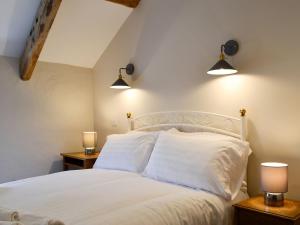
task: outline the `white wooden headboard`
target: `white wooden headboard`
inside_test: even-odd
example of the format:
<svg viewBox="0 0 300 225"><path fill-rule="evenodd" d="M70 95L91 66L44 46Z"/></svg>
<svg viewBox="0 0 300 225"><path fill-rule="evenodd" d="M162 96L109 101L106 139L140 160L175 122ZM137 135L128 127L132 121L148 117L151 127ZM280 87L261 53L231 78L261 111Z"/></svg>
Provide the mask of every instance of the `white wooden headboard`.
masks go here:
<svg viewBox="0 0 300 225"><path fill-rule="evenodd" d="M145 131L166 130L174 127L181 131L188 132L194 132L207 131L224 134L238 138L242 140L247 140L247 127L246 110L241 108L240 113L240 117L234 117L207 112L195 111L176 111L158 112L146 114L133 118L131 113L127 113L127 115L129 126L129 130L141 131Z"/></svg>

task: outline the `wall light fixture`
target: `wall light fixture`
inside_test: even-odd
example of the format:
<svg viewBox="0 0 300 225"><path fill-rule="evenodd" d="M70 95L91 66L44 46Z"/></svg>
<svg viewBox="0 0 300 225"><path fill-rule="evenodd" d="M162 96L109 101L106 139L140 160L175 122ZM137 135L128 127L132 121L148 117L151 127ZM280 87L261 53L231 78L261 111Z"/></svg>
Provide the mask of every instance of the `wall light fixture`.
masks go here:
<svg viewBox="0 0 300 225"><path fill-rule="evenodd" d="M237 73L238 71L225 60L225 56L224 53L229 56L233 56L234 55L238 52L239 48L239 45L237 41L233 40L230 40L225 43L226 44L221 45L221 52L219 61L207 72L207 74L212 75L229 75Z"/></svg>
<svg viewBox="0 0 300 225"><path fill-rule="evenodd" d="M132 88L123 80L122 71L123 70L125 70L127 75L132 75L134 73L134 69L135 69L133 64L129 63L131 64L129 64L124 68L120 68L119 71L119 78L112 84L110 88L117 89L127 89Z"/></svg>

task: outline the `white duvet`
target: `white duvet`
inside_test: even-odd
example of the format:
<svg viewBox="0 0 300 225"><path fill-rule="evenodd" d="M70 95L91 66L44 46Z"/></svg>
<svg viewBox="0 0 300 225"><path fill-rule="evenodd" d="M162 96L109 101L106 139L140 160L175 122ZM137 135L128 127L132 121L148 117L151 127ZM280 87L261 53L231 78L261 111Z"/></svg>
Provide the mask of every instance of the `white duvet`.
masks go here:
<svg viewBox="0 0 300 225"><path fill-rule="evenodd" d="M128 172L108 170L92 169L86 170L70 171L44 176L27 179L0 185L0 207L33 213L33 214L61 220L67 225L219 225L228 224L230 203L215 195L202 191L197 191L187 188L171 184L161 182L142 177L137 174Z"/></svg>

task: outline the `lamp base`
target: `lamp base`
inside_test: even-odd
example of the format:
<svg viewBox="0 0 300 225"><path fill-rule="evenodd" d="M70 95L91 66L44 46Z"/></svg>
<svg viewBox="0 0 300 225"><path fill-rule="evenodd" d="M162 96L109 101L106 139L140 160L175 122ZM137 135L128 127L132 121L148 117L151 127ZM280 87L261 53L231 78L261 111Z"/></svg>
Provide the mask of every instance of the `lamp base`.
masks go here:
<svg viewBox="0 0 300 225"><path fill-rule="evenodd" d="M266 192L264 196L264 201L265 205L269 206L278 207L282 207L284 204L284 194L282 193L272 193Z"/></svg>
<svg viewBox="0 0 300 225"><path fill-rule="evenodd" d="M86 154L84 155L93 155L97 152L96 151L95 149L85 149L84 153Z"/></svg>

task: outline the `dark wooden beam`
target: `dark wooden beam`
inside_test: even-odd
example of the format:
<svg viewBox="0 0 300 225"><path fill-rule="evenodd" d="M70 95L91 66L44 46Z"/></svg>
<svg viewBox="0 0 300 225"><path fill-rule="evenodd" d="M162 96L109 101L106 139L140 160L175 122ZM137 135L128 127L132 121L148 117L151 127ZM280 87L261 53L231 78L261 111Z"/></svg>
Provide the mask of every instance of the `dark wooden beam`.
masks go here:
<svg viewBox="0 0 300 225"><path fill-rule="evenodd" d="M43 47L56 15L62 1L63 0L41 0L41 2L38 10L31 30L27 39L26 45L22 55L20 59L20 75L22 80L29 80L31 77Z"/></svg>
<svg viewBox="0 0 300 225"><path fill-rule="evenodd" d="M140 1L141 0L105 0L107 1L120 4L124 5L131 8L136 8L138 5Z"/></svg>

